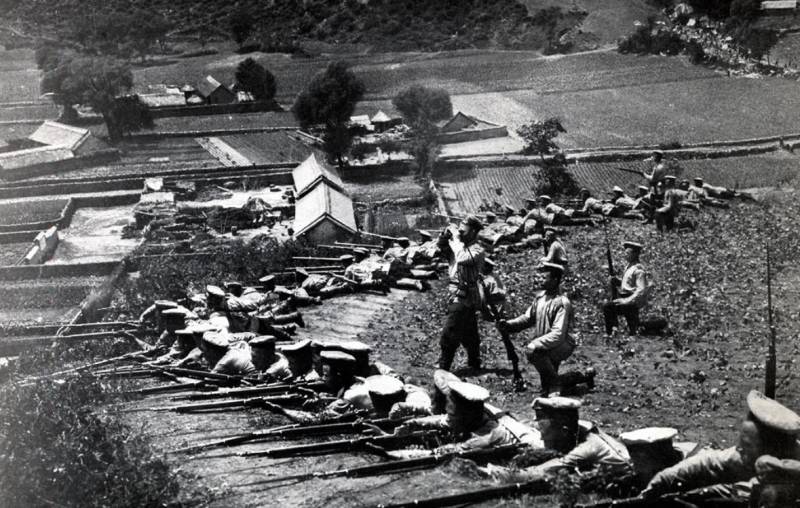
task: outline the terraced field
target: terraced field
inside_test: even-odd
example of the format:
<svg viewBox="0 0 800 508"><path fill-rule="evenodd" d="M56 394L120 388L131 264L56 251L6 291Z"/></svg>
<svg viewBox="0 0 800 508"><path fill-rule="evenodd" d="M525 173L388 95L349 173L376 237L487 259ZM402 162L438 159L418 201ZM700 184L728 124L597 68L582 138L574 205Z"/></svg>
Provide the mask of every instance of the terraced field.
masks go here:
<svg viewBox="0 0 800 508"><path fill-rule="evenodd" d="M477 211L481 204L497 202L519 208L524 202L524 198L532 193L533 176L538 169L535 165L525 166L481 168L448 172L437 178L451 212L458 214ZM681 177L689 179L699 175L708 183L734 188L771 187L785 185L800 176L800 159L784 151L756 156L700 160L680 161ZM585 187L598 195L606 192L616 185L633 194L642 180L637 175L617 169L621 167L638 170L648 169L648 163L642 161L622 163L581 163L570 165L569 169L581 187Z"/></svg>
<svg viewBox="0 0 800 508"><path fill-rule="evenodd" d="M191 137L182 137L180 138L164 138L156 140L138 141L125 141L118 146L122 151L122 158L119 165L140 164L154 162L192 162L199 163L213 161L211 155Z"/></svg>
<svg viewBox="0 0 800 508"><path fill-rule="evenodd" d="M74 315L83 299L87 297L92 290L104 282L104 277L64 277L44 280L11 282L0 282L0 322L26 322L59 323L67 320Z"/></svg>
<svg viewBox="0 0 800 508"><path fill-rule="evenodd" d="M254 164L264 164L288 162L305 160L313 151L305 144L298 139L292 132L278 131L247 134L241 134L221 137L222 141L229 145Z"/></svg>
<svg viewBox="0 0 800 508"><path fill-rule="evenodd" d="M161 132L192 131L227 129L246 129L272 127L297 127L298 125L291 112L261 112L257 113L229 114L178 117L168 117L156 119L154 130Z"/></svg>
<svg viewBox="0 0 800 508"><path fill-rule="evenodd" d="M18 201L5 202L0 205L0 225L21 224L52 220L57 220L63 209L67 203L67 199L42 199L40 200Z"/></svg>
<svg viewBox="0 0 800 508"><path fill-rule="evenodd" d="M28 251L32 247L32 242L19 242L21 243L0 244L0 266L15 265Z"/></svg>

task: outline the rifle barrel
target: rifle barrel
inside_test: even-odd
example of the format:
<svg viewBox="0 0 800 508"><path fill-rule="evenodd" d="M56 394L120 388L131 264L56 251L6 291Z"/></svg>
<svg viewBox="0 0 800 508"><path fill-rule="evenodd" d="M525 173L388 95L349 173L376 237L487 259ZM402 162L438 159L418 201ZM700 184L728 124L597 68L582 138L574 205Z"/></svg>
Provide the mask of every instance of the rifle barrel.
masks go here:
<svg viewBox="0 0 800 508"><path fill-rule="evenodd" d="M171 410L182 413L205 410L221 409L237 407L255 407L267 402L277 404L297 402L306 398L299 395L280 395L271 397L255 397L244 399L238 399L227 401L218 401L183 405L173 406L166 410Z"/></svg>
<svg viewBox="0 0 800 508"><path fill-rule="evenodd" d="M549 483L544 480L535 480L527 482L481 489L456 494L402 502L376 505L380 508L421 508L428 507L432 508L465 504L470 504L512 495L526 494L541 495L547 494L551 491Z"/></svg>
<svg viewBox="0 0 800 508"><path fill-rule="evenodd" d="M765 396L775 399L777 376L776 339L776 332L773 321L772 291L771 280L771 254L768 244L766 250L767 278L768 317L769 333L769 341L768 351L765 368Z"/></svg>
<svg viewBox="0 0 800 508"><path fill-rule="evenodd" d="M250 397L258 395L276 394L288 392L299 388L316 389L321 389L326 387L325 383L319 382L306 382L302 383L280 383L251 387L226 389L210 392L195 393L174 397L173 400L180 401L194 401L220 399L225 398Z"/></svg>
<svg viewBox="0 0 800 508"><path fill-rule="evenodd" d="M320 443L313 443L287 447L273 448L263 450L240 453L239 456L246 457L270 457L274 458L304 455L342 453L356 450L368 444L377 445L389 445L393 443L412 444L438 433L430 431L418 431L402 436L374 436L345 440L339 440Z"/></svg>

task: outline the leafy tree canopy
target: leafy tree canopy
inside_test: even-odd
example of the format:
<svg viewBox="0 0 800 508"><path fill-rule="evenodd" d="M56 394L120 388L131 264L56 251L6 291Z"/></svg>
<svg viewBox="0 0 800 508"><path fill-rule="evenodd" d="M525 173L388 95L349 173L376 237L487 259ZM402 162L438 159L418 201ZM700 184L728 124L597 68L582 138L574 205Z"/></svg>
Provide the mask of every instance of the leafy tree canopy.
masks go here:
<svg viewBox="0 0 800 508"><path fill-rule="evenodd" d="M273 100L276 92L276 85L274 76L260 64L251 58L247 58L238 65L235 75L236 82L242 90L252 93L255 99L261 101L268 101Z"/></svg>

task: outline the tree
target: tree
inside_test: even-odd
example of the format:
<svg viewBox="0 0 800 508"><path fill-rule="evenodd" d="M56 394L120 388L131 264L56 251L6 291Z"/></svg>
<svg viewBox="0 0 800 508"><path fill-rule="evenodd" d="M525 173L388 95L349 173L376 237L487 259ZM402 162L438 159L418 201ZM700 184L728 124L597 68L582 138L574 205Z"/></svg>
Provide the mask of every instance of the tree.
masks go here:
<svg viewBox="0 0 800 508"><path fill-rule="evenodd" d="M144 61L151 48L157 43L164 49L164 44L167 33L171 30L172 26L171 22L162 14L156 14L143 10L139 10L134 16L135 19L139 20L135 30L131 30L129 36L129 43L132 48L141 58Z"/></svg>
<svg viewBox="0 0 800 508"><path fill-rule="evenodd" d="M122 136L126 121L118 116L122 113L115 101L117 96L131 88L133 84L133 77L129 66L121 61L108 57L75 56L75 57L63 60L60 65L44 74L41 84L42 91L54 93L54 102L64 105L66 117L75 104L91 106L93 110L101 114L106 122L109 138L113 141L118 141Z"/></svg>
<svg viewBox="0 0 800 508"><path fill-rule="evenodd" d="M241 90L250 92L257 101L273 101L276 91L276 85L274 76L260 64L251 58L247 58L239 64L236 71L235 78Z"/></svg>
<svg viewBox="0 0 800 508"><path fill-rule="evenodd" d="M409 151L416 161L418 175L423 176L429 174L438 156L440 147L437 140L439 129L436 123L452 116L453 112L449 94L445 90L418 86L412 86L399 93L392 101L394 106L402 115L406 124L412 129L412 139L407 146Z"/></svg>
<svg viewBox="0 0 800 508"><path fill-rule="evenodd" d="M253 32L254 30L254 23L252 15L243 7L239 6L232 11L228 19L228 23L231 34L234 40L240 48Z"/></svg>
<svg viewBox="0 0 800 508"><path fill-rule="evenodd" d="M153 118L150 109L139 99L138 95L133 94L117 97L114 102L112 115L116 120L118 130L123 134L134 132L143 129L153 128L154 124Z"/></svg>
<svg viewBox="0 0 800 508"><path fill-rule="evenodd" d="M323 138L326 152L331 160L336 160L340 168L344 165L343 157L352 142L352 135L348 127L348 123L358 101L362 98L365 91L364 83L348 68L345 62L334 62L329 65L327 69L313 78L308 88L298 96L292 108L293 113L303 128L307 128L313 125L324 124Z"/></svg>
<svg viewBox="0 0 800 508"><path fill-rule="evenodd" d="M556 116L543 121L537 122L533 122L521 126L516 132L527 143L522 152L528 154L539 155L544 163L544 155L552 153L560 149L554 140L560 133L565 133L566 131Z"/></svg>

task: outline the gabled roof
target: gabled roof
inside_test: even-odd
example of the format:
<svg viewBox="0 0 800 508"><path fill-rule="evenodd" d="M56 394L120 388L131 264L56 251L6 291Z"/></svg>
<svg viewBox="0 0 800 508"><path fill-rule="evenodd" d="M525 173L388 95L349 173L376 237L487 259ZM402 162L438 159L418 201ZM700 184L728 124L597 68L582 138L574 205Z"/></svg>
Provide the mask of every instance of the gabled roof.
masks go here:
<svg viewBox="0 0 800 508"><path fill-rule="evenodd" d="M338 190L322 181L311 190L296 201L295 206L295 216L294 225L295 235L300 236L324 220L329 220L351 233L355 233L357 228L352 200L347 196Z"/></svg>
<svg viewBox="0 0 800 508"><path fill-rule="evenodd" d="M456 132L464 130L479 130L497 127L499 125L467 115L459 111L449 120L441 126L441 132L445 133L452 132Z"/></svg>
<svg viewBox="0 0 800 508"><path fill-rule="evenodd" d="M45 121L37 130L27 138L31 140L45 145L68 148L70 150L75 150L91 135L89 130L60 123L53 121Z"/></svg>
<svg viewBox="0 0 800 508"><path fill-rule="evenodd" d="M372 117L371 122L374 123L381 123L390 122L391 118L385 113L381 110L380 110Z"/></svg>
<svg viewBox="0 0 800 508"><path fill-rule="evenodd" d="M344 185L339 175L325 164L318 161L315 155L311 154L307 159L293 170L292 175L297 195L301 196L310 189L317 183L323 180L340 191L344 189Z"/></svg>
<svg viewBox="0 0 800 508"><path fill-rule="evenodd" d="M365 114L366 115L358 115L349 117L352 124L359 125L370 128L371 124L369 116Z"/></svg>
<svg viewBox="0 0 800 508"><path fill-rule="evenodd" d="M221 88L231 93L229 89L222 84L213 77L209 75L202 80L198 83L197 92L204 97L208 97L215 91L220 88Z"/></svg>
<svg viewBox="0 0 800 508"><path fill-rule="evenodd" d="M43 146L10 152L0 153L0 168L7 170L17 169L37 164L52 162L73 158L73 153L68 147L52 146Z"/></svg>

